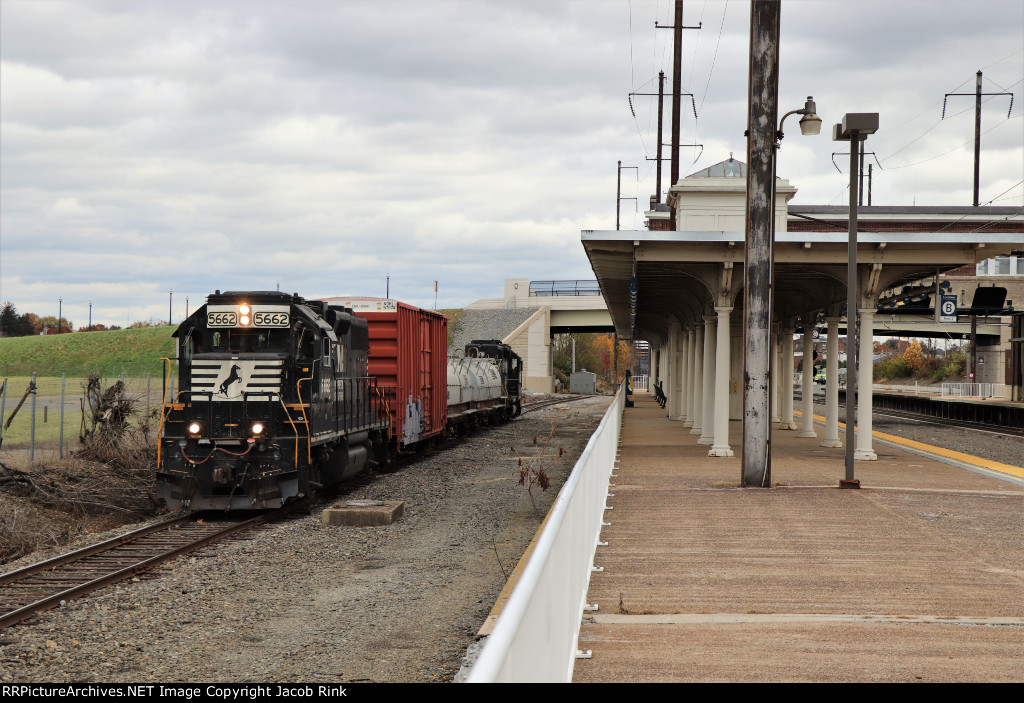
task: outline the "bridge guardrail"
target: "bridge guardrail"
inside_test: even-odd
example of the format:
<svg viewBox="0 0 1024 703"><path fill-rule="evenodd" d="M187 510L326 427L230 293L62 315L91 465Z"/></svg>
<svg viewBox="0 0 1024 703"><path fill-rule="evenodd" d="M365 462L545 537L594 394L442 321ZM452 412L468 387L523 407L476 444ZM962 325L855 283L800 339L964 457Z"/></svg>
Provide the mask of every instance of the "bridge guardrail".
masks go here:
<svg viewBox="0 0 1024 703"><path fill-rule="evenodd" d="M609 478L614 466L624 403L624 387L618 393L573 469L554 504L530 560L467 679L471 683L502 682L570 682L575 661L577 640L596 547L604 514Z"/></svg>

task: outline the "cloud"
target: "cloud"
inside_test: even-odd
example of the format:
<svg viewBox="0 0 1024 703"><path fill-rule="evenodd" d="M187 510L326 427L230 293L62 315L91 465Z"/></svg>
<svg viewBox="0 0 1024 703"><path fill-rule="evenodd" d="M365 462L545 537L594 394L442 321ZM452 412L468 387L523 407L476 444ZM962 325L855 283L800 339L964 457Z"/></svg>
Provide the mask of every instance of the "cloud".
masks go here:
<svg viewBox="0 0 1024 703"><path fill-rule="evenodd" d="M385 275L392 272L392 292L415 304L433 305L433 280L439 280L438 304L461 305L498 292L505 277L591 278L578 232L615 226L616 161L639 168L623 173L622 227L638 227L654 185L656 98L635 96L631 115L628 92L656 92L658 69L671 70L671 33L652 24L671 24L671 4L651 2L147 2L35 2L7 0L0 5L0 292L24 310L45 309L60 295L76 317L94 299L94 319L122 324L121 315L165 316L169 288L183 313L186 294L193 306L212 290L280 288L305 294L383 294ZM840 2L801 2L783 4L780 108L792 109L814 94L826 125L820 138L805 139L788 123L778 171L799 188L799 203L825 203L843 191L844 178L833 166L827 126L849 111L879 111L883 128L868 141L886 169L874 172L876 204L969 202L970 178L971 100L962 97L940 123L943 93L972 91L974 71L984 67L987 87L1020 90L1022 12L1017 2L958 3L859 3L855 14ZM686 24L703 24L685 33L683 78L700 114L683 109L683 141L704 146L683 149L682 175L735 155L745 159L748 4L713 2L687 4ZM1023 178L1020 109L1005 124L1005 104L993 99L984 107L983 191L993 197Z"/></svg>

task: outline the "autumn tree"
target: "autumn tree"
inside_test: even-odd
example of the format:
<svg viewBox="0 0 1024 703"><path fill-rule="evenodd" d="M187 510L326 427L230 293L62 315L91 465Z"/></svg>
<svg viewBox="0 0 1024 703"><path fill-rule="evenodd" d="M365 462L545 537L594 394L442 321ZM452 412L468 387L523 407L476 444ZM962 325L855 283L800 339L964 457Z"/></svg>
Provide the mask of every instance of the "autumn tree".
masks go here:
<svg viewBox="0 0 1024 703"><path fill-rule="evenodd" d="M917 373L924 366L924 357L922 347L918 341L914 340L906 349L903 353L902 357L911 373Z"/></svg>
<svg viewBox="0 0 1024 703"><path fill-rule="evenodd" d="M52 315L39 318L38 323L40 333L44 329L48 331L48 335L58 333L58 322L57 317ZM69 333L74 331L72 324L67 318L61 316L59 333Z"/></svg>

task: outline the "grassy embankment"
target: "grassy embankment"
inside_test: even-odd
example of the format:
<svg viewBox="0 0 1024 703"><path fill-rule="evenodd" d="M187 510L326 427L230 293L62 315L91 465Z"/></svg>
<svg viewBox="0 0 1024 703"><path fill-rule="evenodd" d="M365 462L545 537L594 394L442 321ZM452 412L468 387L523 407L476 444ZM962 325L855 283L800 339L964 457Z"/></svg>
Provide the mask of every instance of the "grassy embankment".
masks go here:
<svg viewBox="0 0 1024 703"><path fill-rule="evenodd" d="M80 400L83 392L83 380L92 373L99 373L106 379L104 386L124 373L128 388L143 396L147 386L147 374L151 376L151 403L158 404L163 371L160 359L173 353L171 327L150 328L76 333L0 339L0 379L6 377L7 382L4 421L9 417L28 386L33 372L37 374L36 423L36 443L55 442L60 434L60 418L61 374L66 374L64 436L66 442L77 437L81 422ZM32 397L28 397L9 428L3 430L3 448L13 448L29 442Z"/></svg>

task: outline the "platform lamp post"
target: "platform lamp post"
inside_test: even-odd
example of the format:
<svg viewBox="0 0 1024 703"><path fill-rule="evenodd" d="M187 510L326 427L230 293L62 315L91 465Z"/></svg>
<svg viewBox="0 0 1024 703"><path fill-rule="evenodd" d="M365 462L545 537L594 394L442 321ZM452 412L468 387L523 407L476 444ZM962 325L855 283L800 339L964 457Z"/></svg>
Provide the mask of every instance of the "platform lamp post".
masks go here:
<svg viewBox="0 0 1024 703"><path fill-rule="evenodd" d="M89 323L87 329L89 331L91 331L92 323L91 325L91 321L92 301L90 299L89 304Z"/></svg>
<svg viewBox="0 0 1024 703"><path fill-rule="evenodd" d="M803 108L785 113L775 131L771 129L777 113L773 105L765 117L769 120L767 129L748 129L748 194L744 276L744 333L746 344L744 363L742 485L766 487L771 485L771 338L773 294L777 150L783 137L782 127L786 118L794 114L804 115L800 121L801 132L806 136L820 133L821 120L817 115L813 98L809 96ZM750 125L757 124L759 116L751 106ZM768 193L768 198L751 197L751 193Z"/></svg>
<svg viewBox="0 0 1024 703"><path fill-rule="evenodd" d="M839 482L842 488L859 488L859 482L854 475L854 457L857 379L858 366L866 360L858 358L857 255L858 179L858 160L867 136L878 131L879 113L847 113L840 124L836 124L833 129L833 141L850 141L850 177L848 242L847 349L846 431L845 478ZM873 333L871 329L860 331L860 335Z"/></svg>
<svg viewBox="0 0 1024 703"><path fill-rule="evenodd" d="M169 289L169 307L168 326L173 325L172 307L173 295L173 289Z"/></svg>
<svg viewBox="0 0 1024 703"><path fill-rule="evenodd" d="M62 314L62 297L59 297L59 308L57 324L57 334L61 334L61 330L62 326L61 322Z"/></svg>

